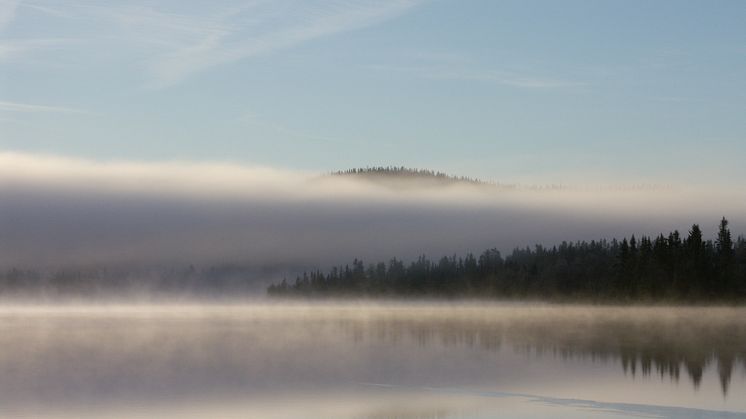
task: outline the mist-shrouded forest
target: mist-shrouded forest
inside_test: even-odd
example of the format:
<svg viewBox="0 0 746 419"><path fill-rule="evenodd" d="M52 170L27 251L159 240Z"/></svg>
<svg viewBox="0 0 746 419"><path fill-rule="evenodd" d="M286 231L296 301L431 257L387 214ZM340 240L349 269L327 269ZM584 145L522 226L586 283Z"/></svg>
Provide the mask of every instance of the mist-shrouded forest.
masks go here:
<svg viewBox="0 0 746 419"><path fill-rule="evenodd" d="M722 218L715 240L705 240L701 228L695 223L685 236L678 231L651 237L647 236L561 243L553 246L536 245L532 248L517 248L505 256L496 248L487 249L480 254L452 255L433 260L423 255L408 263L398 257L371 265L357 258L350 264L334 267L325 272L319 269L304 272L291 280L286 279L307 268L300 266L265 266L219 265L139 268L135 267L90 267L43 270L12 268L0 272L0 295L6 297L29 296L123 296L135 294L151 296L227 296L256 295L265 289L270 297L461 298L473 298L624 301L739 302L746 300L746 237L733 238L727 220Z"/></svg>
<svg viewBox="0 0 746 419"><path fill-rule="evenodd" d="M555 190L568 189L566 185L555 184L539 185L529 185L488 181L473 177L452 175L441 171L401 166L368 166L331 172L330 176L338 178L347 178L366 181L374 184L397 188L405 188L409 186L414 188L458 186L470 186L488 189L511 190ZM649 185L637 185L626 188L642 188L649 187Z"/></svg>
<svg viewBox="0 0 746 419"><path fill-rule="evenodd" d="M215 298L230 296L250 296L262 293L269 283L301 268L290 266L281 267L273 266L256 267L243 265L222 264L197 267L192 265L165 267L154 266L146 267L124 266L112 267L69 267L54 269L11 268L0 273L0 297L13 298L112 298L117 299L134 297L139 299L184 297Z"/></svg>
<svg viewBox="0 0 746 419"><path fill-rule="evenodd" d="M39 186L38 198L3 209L11 221L0 232L3 261L0 270L0 297L66 296L245 296L249 295L333 297L561 299L628 301L743 301L746 297L746 245L743 238L731 234L728 221L723 217L718 230L704 231L694 224L688 232L587 241L588 237L617 237L637 227L656 232L654 225L685 225L691 220L716 219L711 210L677 214L676 221L664 222L657 218L646 224L639 215L619 222L598 214L606 209L588 210L590 203L609 205L609 196L637 208L642 200L673 193L665 189L659 194L642 186L622 191L573 191L557 185L533 186L504 184L424 169L386 166L373 166L306 176L273 175L285 180L266 180L267 173L246 173L234 168L210 169L222 173L201 186L206 189L228 188L215 195L201 193L170 198L133 191L121 183L120 174L84 162L61 161L62 166L88 173L87 181L109 179L93 197L83 193L78 204L60 202ZM166 178L138 175L172 189L183 181L179 176L192 176L204 167L181 166ZM459 249L477 249L490 247L480 254L459 254ZM531 247L517 247L507 255L504 251L518 244L542 243ZM568 207L565 200L580 196L581 202ZM53 237L38 232L51 229L59 233ZM30 165L37 160L15 156ZM729 203L722 210L740 211ZM143 165L138 173L157 169ZM349 265L337 263L355 258ZM43 171L37 177L53 176Z"/></svg>
<svg viewBox="0 0 746 419"><path fill-rule="evenodd" d="M678 230L652 238L647 236L595 241L565 242L551 247L517 248L504 258L498 249L489 249L476 256L470 253L462 257L445 256L434 262L423 255L408 265L397 259L367 265L357 258L349 265L333 268L328 272L315 271L304 273L291 282L284 280L267 288L269 296L443 297L553 298L573 298L627 301L642 300L715 301L742 301L746 296L746 239L740 237L734 240L728 226L728 221L723 217L715 240L705 240L699 225L694 224L684 238Z"/></svg>

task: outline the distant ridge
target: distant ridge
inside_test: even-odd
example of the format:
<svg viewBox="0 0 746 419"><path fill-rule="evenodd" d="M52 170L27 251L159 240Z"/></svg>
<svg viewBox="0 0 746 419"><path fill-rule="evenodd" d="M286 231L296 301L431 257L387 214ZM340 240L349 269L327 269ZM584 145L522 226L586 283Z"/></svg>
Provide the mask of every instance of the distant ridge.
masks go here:
<svg viewBox="0 0 746 419"><path fill-rule="evenodd" d="M492 190L496 189L504 191L581 191L598 192L605 191L622 192L671 190L673 186L642 183L638 184L575 186L563 184L530 184L504 183L463 176L457 176L438 171L400 166L370 166L330 172L326 176L355 178L384 186L396 188L430 187L453 186L460 185L473 186Z"/></svg>
<svg viewBox="0 0 746 419"><path fill-rule="evenodd" d="M492 182L487 182L479 179L462 176L455 176L447 174L443 172L424 169L388 166L378 166L374 167L355 168L333 172L329 175L340 177L352 177L359 178L378 183L411 182L423 183L437 185L462 184L466 184L482 186L497 186L497 184Z"/></svg>

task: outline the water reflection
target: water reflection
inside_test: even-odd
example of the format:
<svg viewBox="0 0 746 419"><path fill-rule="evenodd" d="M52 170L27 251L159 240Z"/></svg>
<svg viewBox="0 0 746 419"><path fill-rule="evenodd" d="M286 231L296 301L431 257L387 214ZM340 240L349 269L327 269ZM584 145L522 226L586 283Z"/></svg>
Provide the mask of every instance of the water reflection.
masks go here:
<svg viewBox="0 0 746 419"><path fill-rule="evenodd" d="M249 407L259 417L296 417L316 405L316 417L480 417L481 413L516 405L494 399L515 398L532 401L531 413L552 406L551 416L560 416L556 410L561 404L572 418L576 408L646 412L669 412L674 418L681 407L746 411L741 398L728 396L734 383L743 391L746 353L746 308L615 308L564 306L449 304L251 304L220 305L4 306L0 310L0 417L4 409L42 407L58 412L62 405L71 411L70 417L86 417L74 407L147 406L193 403L190 411L197 412L213 403L221 417L230 417L225 408L238 399L237 418ZM685 375L696 393L713 373L719 378L721 401L706 395L694 399L685 389L667 384ZM636 383L655 396L619 395L630 391L629 376L664 377L659 383ZM336 399L344 399L343 410L327 411ZM665 394L672 407L650 406L651 400L658 404ZM277 413L287 407L292 413ZM129 410L122 417L134 417ZM171 411L167 416L181 416Z"/></svg>
<svg viewBox="0 0 746 419"><path fill-rule="evenodd" d="M535 308L526 307L515 309L492 308L468 318L461 312L452 317L429 314L420 318L413 316L394 316L373 318L364 323L358 320L343 320L338 323L355 342L365 339L380 340L395 345L406 337L415 341L422 347L437 345L463 345L498 352L504 343L525 354L548 355L562 359L579 358L597 362L619 361L625 374L649 376L653 373L678 381L684 368L695 389L700 386L705 369L715 363L723 395L727 394L733 371L746 361L746 311L740 309L718 308L653 308L549 307Z"/></svg>

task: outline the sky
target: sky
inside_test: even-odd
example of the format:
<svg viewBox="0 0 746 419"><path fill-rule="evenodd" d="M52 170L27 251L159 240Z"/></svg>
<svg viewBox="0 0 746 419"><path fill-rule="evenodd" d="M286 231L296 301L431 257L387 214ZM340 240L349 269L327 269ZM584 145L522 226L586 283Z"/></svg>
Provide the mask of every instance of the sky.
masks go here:
<svg viewBox="0 0 746 419"><path fill-rule="evenodd" d="M648 1L376 0L110 1L0 0L0 151L87 159L98 162L124 161L147 162L219 162L317 173L366 165L400 165L428 168L495 181L540 184L656 184L740 185L746 173L746 2L740 0L698 1Z"/></svg>

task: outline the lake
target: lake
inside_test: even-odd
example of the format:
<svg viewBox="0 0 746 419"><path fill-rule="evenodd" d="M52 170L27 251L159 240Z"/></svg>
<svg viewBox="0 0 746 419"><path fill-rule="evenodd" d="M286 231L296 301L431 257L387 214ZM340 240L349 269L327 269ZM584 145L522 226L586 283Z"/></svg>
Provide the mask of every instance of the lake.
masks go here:
<svg viewBox="0 0 746 419"><path fill-rule="evenodd" d="M502 303L370 302L186 302L119 304L36 304L4 303L0 309L0 417L67 418L208 417L219 418L432 418L719 417L746 417L746 308L714 307L619 307Z"/></svg>

